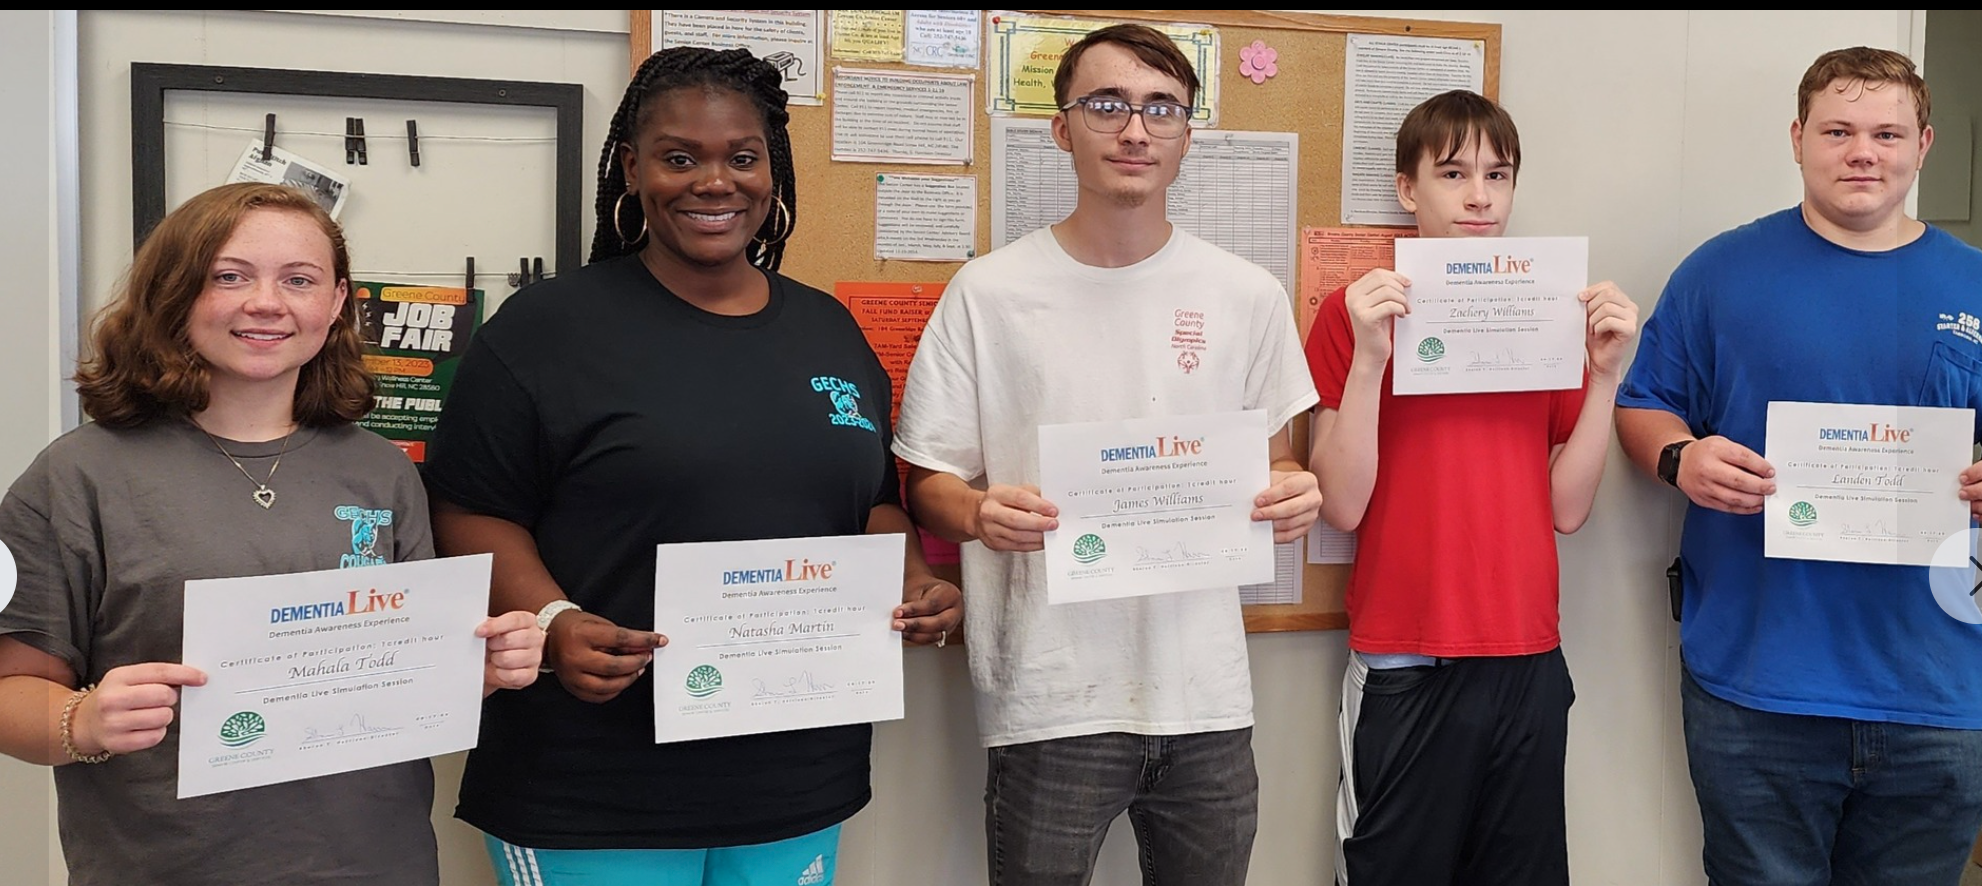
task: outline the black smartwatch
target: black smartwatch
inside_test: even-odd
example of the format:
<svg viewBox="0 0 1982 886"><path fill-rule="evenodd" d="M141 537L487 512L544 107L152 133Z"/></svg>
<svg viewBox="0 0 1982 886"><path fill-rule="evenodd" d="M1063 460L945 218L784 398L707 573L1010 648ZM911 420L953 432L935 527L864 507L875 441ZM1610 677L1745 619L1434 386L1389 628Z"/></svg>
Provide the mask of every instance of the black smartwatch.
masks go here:
<svg viewBox="0 0 1982 886"><path fill-rule="evenodd" d="M1681 455L1684 448L1697 440L1688 438L1668 444L1661 450L1657 467L1657 478L1676 488L1680 465Z"/></svg>

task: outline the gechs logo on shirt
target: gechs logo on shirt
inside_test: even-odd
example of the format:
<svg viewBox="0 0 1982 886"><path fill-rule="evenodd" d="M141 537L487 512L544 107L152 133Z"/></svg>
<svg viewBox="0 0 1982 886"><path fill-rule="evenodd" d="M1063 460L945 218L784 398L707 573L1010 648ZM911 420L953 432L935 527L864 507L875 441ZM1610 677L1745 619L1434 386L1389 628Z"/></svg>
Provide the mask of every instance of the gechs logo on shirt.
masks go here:
<svg viewBox="0 0 1982 886"><path fill-rule="evenodd" d="M809 381L813 391L827 394L835 410L829 417L830 423L836 426L856 427L872 433L879 433L873 422L861 414L860 407L861 392L855 384L833 376L816 376Z"/></svg>

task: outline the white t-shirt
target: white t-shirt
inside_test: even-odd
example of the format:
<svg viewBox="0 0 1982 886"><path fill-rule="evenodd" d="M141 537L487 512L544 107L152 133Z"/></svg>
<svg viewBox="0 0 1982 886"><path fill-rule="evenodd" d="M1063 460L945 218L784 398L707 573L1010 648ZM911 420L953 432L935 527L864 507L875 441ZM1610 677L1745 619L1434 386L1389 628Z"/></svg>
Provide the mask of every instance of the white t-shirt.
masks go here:
<svg viewBox="0 0 1982 886"><path fill-rule="evenodd" d="M905 387L893 448L907 462L977 482L1037 484L1039 425L1263 409L1275 431L1317 401L1284 288L1265 270L1177 228L1160 251L1131 267L1103 268L1082 265L1064 251L1050 229L1041 229L965 265L948 285L920 341ZM1160 735L1239 729L1252 724L1252 695L1243 622L1236 588L1049 606L1042 554L996 553L973 541L962 549L968 650L982 741L995 746L1116 731Z"/></svg>

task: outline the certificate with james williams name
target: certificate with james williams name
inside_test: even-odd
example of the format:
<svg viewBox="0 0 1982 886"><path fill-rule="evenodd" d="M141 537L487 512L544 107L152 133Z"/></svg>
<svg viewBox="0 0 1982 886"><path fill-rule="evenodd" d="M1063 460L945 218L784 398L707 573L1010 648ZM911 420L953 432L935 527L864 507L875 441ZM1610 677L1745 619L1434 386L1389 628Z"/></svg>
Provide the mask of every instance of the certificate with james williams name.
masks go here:
<svg viewBox="0 0 1982 886"><path fill-rule="evenodd" d="M282 575L188 581L185 586L183 662L206 673L207 684L183 689L179 721L179 798L188 798L410 761L468 749L477 744L487 641L473 635L488 611L492 556L478 555Z"/></svg>
<svg viewBox="0 0 1982 886"><path fill-rule="evenodd" d="M655 741L660 743L899 719L904 715L902 640L891 615L902 599L905 540L898 534L667 544L657 546L654 629L670 639L652 658Z"/></svg>
<svg viewBox="0 0 1982 886"><path fill-rule="evenodd" d="M1971 464L1975 422L1973 409L1888 406L1775 401L1768 404L1764 458L1775 468L1777 492L1764 500L1765 553L1768 557L1898 565L1934 565L1934 554L1945 539L1966 533L1970 525L1970 505L1958 497L1960 472Z"/></svg>
<svg viewBox="0 0 1982 886"><path fill-rule="evenodd" d="M1268 432L1264 411L1253 411L1041 426L1039 430L1041 496L1058 508L1058 529L1044 534L1049 603L1058 604L1273 582L1276 574L1272 523L1251 520L1254 498L1269 486Z"/></svg>
<svg viewBox="0 0 1982 886"><path fill-rule="evenodd" d="M1396 271L1412 281L1407 296L1411 313L1396 318L1393 325L1392 390L1397 395L1577 389L1582 381L1586 351L1586 310L1576 296L1588 283L1588 240L1582 237L1478 238L1399 238L1395 246Z"/></svg>

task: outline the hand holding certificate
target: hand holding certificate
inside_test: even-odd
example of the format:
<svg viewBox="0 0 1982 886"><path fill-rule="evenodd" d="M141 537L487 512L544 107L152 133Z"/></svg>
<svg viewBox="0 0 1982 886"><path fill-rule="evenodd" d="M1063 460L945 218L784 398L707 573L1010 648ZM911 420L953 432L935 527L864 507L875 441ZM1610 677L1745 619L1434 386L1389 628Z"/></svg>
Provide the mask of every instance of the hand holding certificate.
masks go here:
<svg viewBox="0 0 1982 886"><path fill-rule="evenodd" d="M1395 251L1397 272L1410 280L1409 311L1394 322L1393 392L1398 395L1574 389L1581 384L1586 352L1586 308L1577 298L1588 278L1588 240L1581 237L1551 238L1399 238Z"/></svg>
<svg viewBox="0 0 1982 886"><path fill-rule="evenodd" d="M669 641L653 658L655 739L657 743L899 719L904 711L901 637L892 628L892 614L901 602L905 548L903 535L886 535L667 544L657 547L655 626Z"/></svg>
<svg viewBox="0 0 1982 886"><path fill-rule="evenodd" d="M1237 413L1044 426L1040 427L1040 494L1059 508L1059 528L1044 534L1049 602L1064 603L1263 583L1275 580L1273 524L1251 520L1255 499L1270 478L1265 413L1256 410Z"/></svg>
<svg viewBox="0 0 1982 886"><path fill-rule="evenodd" d="M1970 409L1854 405L1776 401L1768 404L1766 456L1776 470L1777 491L1764 502L1765 554L1770 557L1884 564L1933 565L1934 552L1946 538L1965 533L1970 524L1970 505L1959 498L1960 475L1971 463L1975 413Z"/></svg>
<svg viewBox="0 0 1982 886"><path fill-rule="evenodd" d="M286 575L188 581L185 590L183 663L207 674L206 685L184 689L179 724L179 797L186 798L415 760L470 748L476 744L484 682L485 640L474 635L487 610L492 557L479 555Z"/></svg>

